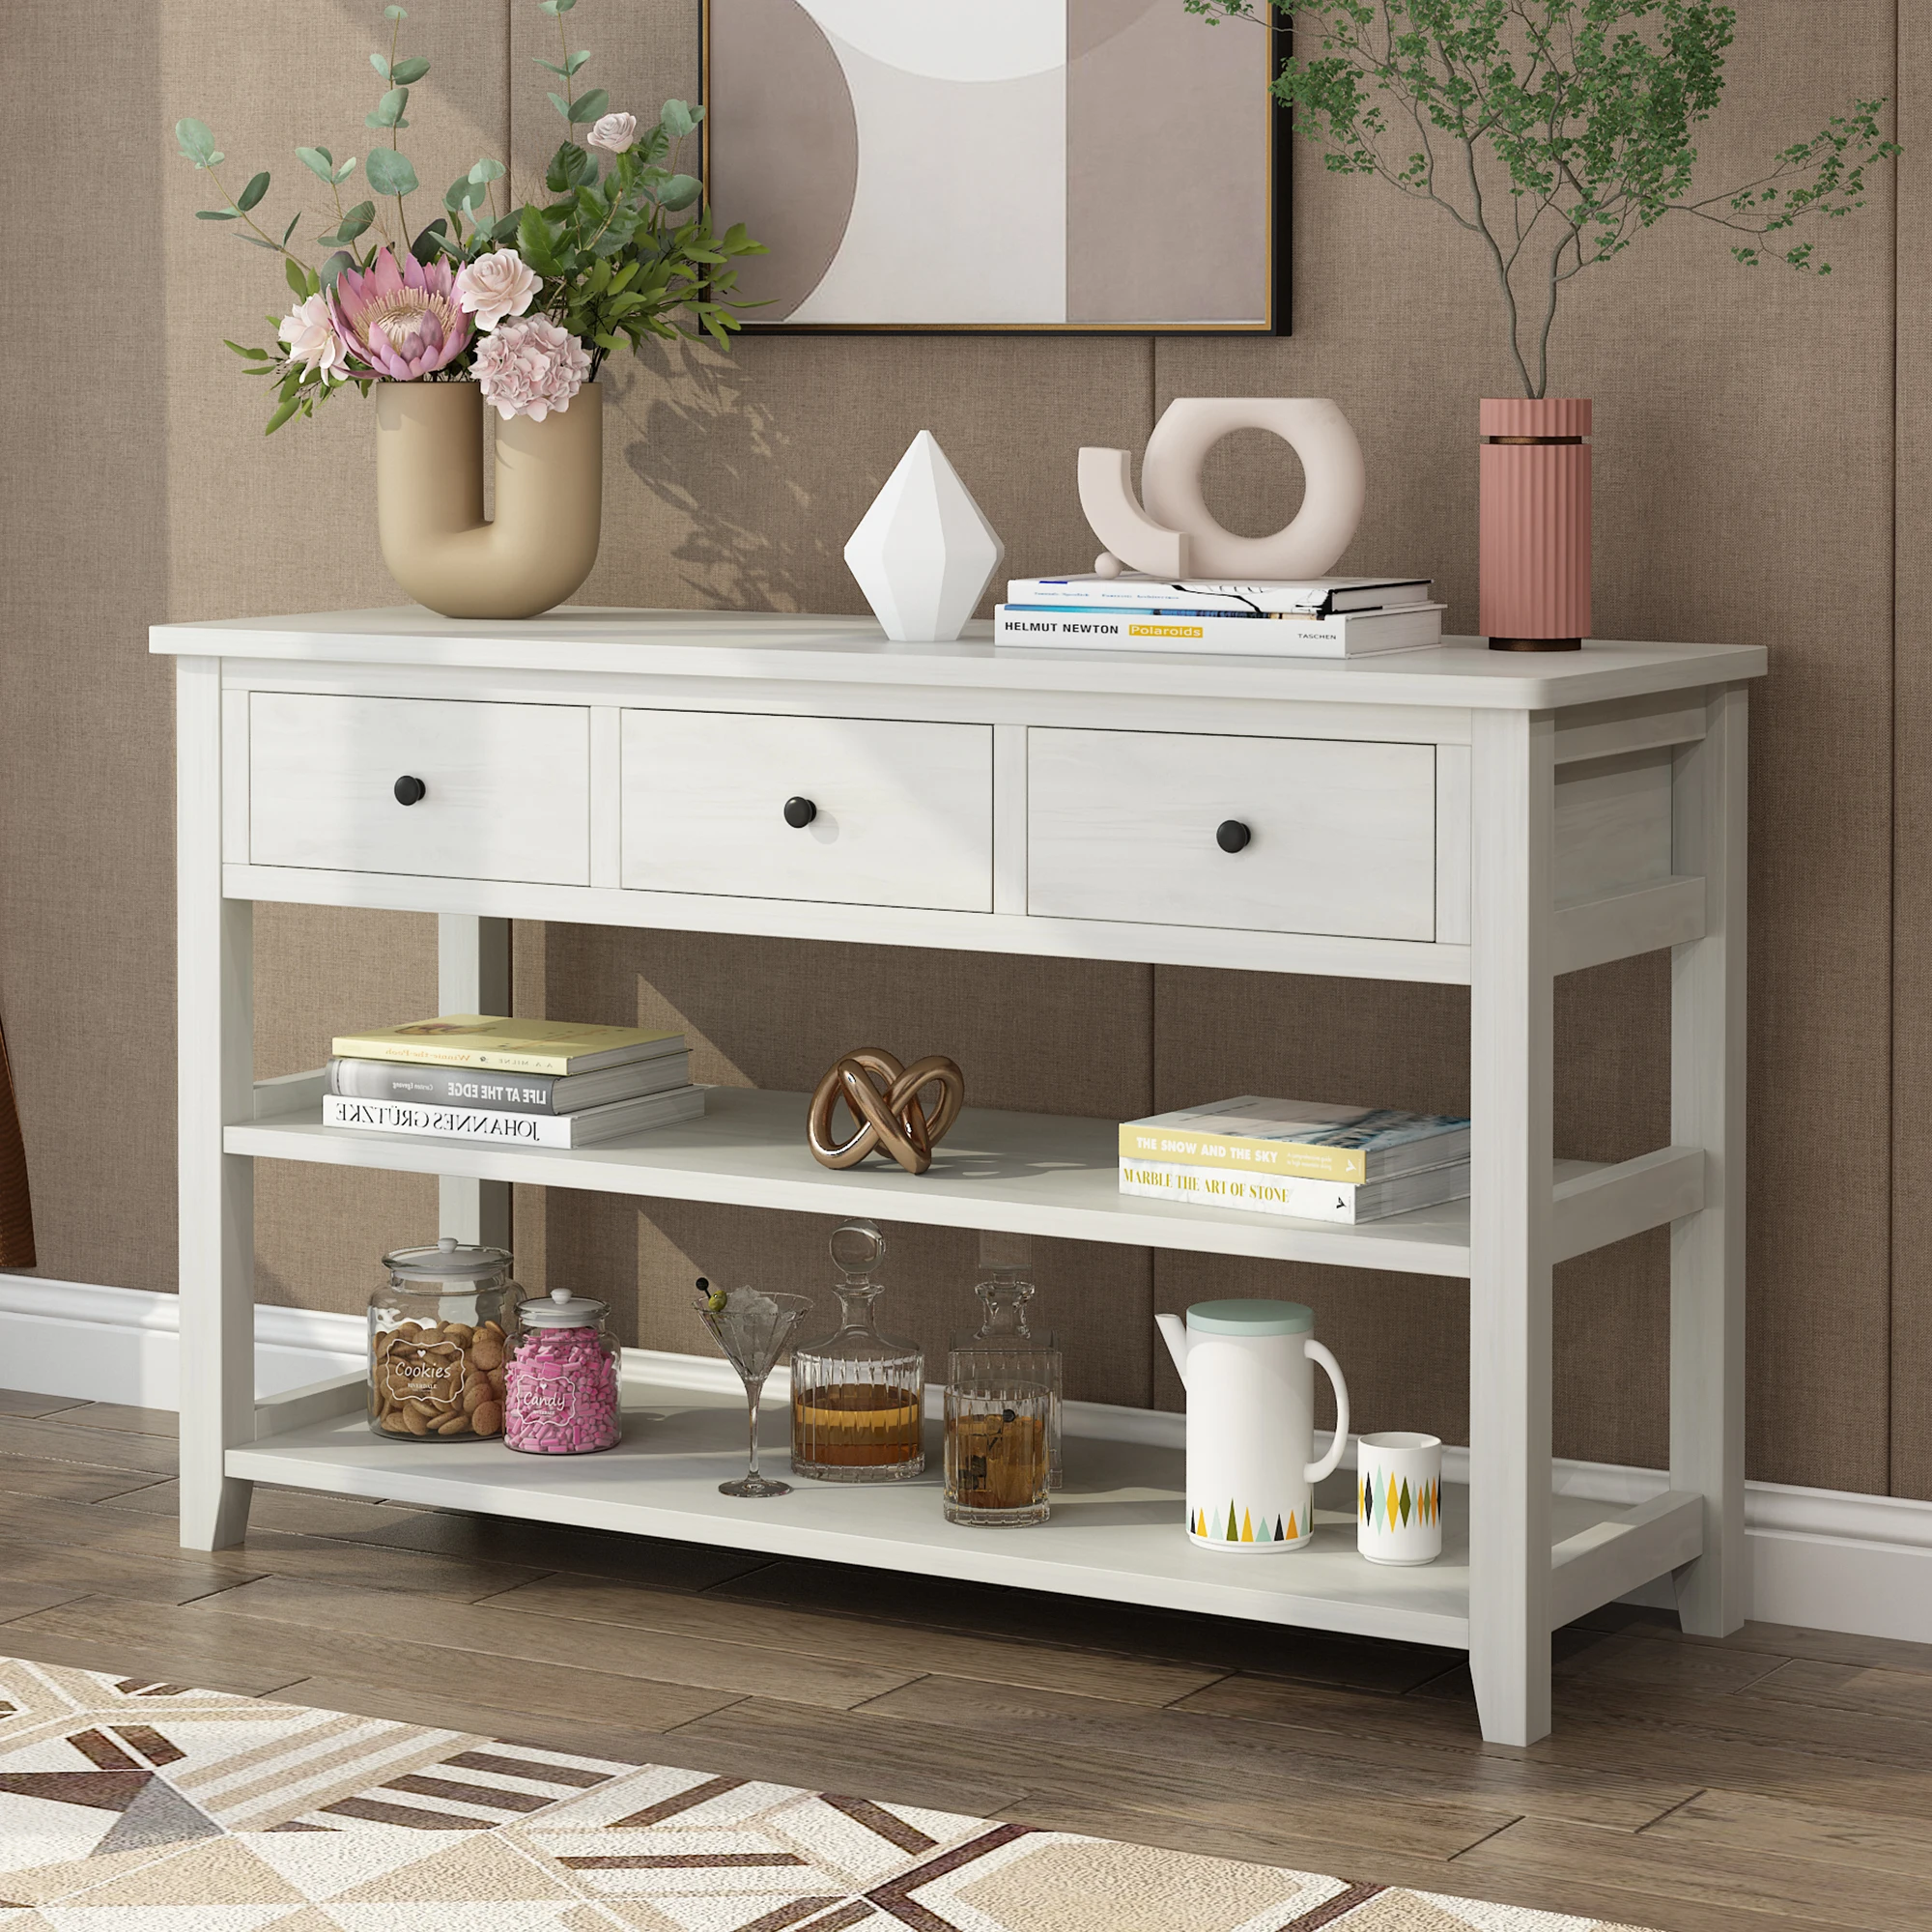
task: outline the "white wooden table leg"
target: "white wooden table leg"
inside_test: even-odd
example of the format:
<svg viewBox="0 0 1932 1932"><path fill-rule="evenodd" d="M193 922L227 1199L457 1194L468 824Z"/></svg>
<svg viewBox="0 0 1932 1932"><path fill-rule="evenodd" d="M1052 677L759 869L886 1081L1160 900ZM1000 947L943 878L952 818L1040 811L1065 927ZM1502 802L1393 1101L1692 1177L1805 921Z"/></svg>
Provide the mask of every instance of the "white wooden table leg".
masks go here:
<svg viewBox="0 0 1932 1932"><path fill-rule="evenodd" d="M1470 1661L1483 1736L1493 1742L1527 1745L1549 1731L1551 1523L1551 1166L1553 720L1548 715L1477 711L1472 719L1471 834L1472 838L1470 1429Z"/></svg>
<svg viewBox="0 0 1932 1932"><path fill-rule="evenodd" d="M254 1438L253 1161L222 1153L222 1127L252 1113L252 903L221 897L221 662L184 656L177 663L178 1038L179 1073L180 1519L182 1546L204 1550L238 1544L245 1532L252 1485L225 1475L225 1451Z"/></svg>
<svg viewBox="0 0 1932 1932"><path fill-rule="evenodd" d="M1706 879L1705 936L1672 950L1672 1142L1707 1150L1706 1206L1672 1227L1671 1273L1670 1487L1705 1497L1703 1555L1676 1575L1676 1596L1684 1631L1714 1637L1738 1630L1748 1610L1748 1559L1745 1534L1745 1170L1747 810L1747 693L1743 688L1713 690L1707 700L1707 736L1676 755L1673 870Z"/></svg>
<svg viewBox="0 0 1932 1932"><path fill-rule="evenodd" d="M506 1014L510 1012L510 922L504 919L444 914L439 916L439 1012ZM511 1187L506 1183L445 1176L440 1178L439 1231L466 1243L509 1247Z"/></svg>

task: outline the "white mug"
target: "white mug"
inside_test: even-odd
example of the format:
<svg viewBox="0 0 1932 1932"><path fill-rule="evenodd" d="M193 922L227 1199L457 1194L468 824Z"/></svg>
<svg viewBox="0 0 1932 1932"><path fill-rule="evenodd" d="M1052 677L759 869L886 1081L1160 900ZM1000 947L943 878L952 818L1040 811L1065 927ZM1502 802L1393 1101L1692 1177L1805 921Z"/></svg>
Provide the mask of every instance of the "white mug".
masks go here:
<svg viewBox="0 0 1932 1932"><path fill-rule="evenodd" d="M1313 1486L1337 1466L1347 1443L1350 1409L1346 1383L1333 1355L1312 1336L1313 1315L1304 1305L1265 1300L1226 1300L1196 1304L1187 1310L1185 1323L1170 1313L1155 1318L1186 1390L1186 1527L1195 1545L1225 1553L1275 1553L1305 1548L1313 1536ZM1338 1425L1333 1444L1321 1461L1313 1460L1313 1369L1319 1362L1335 1387Z"/></svg>
<svg viewBox="0 0 1932 1932"><path fill-rule="evenodd" d="M1403 1432L1363 1435L1358 1441L1356 1477L1359 1554L1370 1561L1392 1565L1418 1565L1435 1561L1441 1553L1441 1440L1431 1435Z"/></svg>

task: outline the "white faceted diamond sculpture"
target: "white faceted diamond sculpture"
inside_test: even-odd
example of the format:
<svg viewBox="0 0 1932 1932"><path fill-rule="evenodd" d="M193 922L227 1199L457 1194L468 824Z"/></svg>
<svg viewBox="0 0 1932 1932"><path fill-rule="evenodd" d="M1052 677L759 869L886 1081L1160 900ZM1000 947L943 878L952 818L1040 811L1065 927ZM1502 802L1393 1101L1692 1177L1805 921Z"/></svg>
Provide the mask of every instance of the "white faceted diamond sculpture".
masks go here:
<svg viewBox="0 0 1932 1932"><path fill-rule="evenodd" d="M955 640L1002 562L1005 547L930 432L922 430L915 439L844 548L844 558L890 639L907 643Z"/></svg>

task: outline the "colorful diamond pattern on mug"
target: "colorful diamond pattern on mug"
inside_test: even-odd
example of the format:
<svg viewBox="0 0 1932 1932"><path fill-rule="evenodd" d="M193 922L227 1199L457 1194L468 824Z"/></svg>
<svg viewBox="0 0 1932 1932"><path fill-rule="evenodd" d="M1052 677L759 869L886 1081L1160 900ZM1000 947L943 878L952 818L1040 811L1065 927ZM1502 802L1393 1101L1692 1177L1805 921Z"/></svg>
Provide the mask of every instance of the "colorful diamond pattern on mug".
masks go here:
<svg viewBox="0 0 1932 1932"><path fill-rule="evenodd" d="M1300 1511L1291 1508L1283 1514L1241 1507L1232 1500L1224 1506L1204 1507L1189 1503L1184 1520L1193 1540L1217 1544L1280 1545L1295 1546L1307 1542L1312 1532L1312 1505Z"/></svg>
<svg viewBox="0 0 1932 1932"><path fill-rule="evenodd" d="M1412 1495L1408 1479L1374 1469L1360 1480L1359 1516L1364 1523L1383 1521L1390 1532L1414 1520L1427 1526L1440 1520L1440 1479L1418 1481Z"/></svg>

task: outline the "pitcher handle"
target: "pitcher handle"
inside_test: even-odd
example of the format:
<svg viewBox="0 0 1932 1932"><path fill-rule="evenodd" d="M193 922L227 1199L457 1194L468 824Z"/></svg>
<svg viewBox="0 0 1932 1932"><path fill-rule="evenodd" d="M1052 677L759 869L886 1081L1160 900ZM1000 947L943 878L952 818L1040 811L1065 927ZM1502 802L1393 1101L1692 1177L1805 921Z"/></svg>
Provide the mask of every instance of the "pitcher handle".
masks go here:
<svg viewBox="0 0 1932 1932"><path fill-rule="evenodd" d="M1336 1428L1329 1451L1321 1460L1308 1463L1303 1478L1311 1484L1322 1480L1338 1466L1347 1449L1350 1418L1350 1400L1344 1377L1336 1359L1326 1347L1311 1337L1303 1343L1307 1356L1321 1367L1332 1384L1336 1403Z"/></svg>

